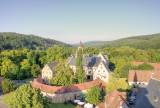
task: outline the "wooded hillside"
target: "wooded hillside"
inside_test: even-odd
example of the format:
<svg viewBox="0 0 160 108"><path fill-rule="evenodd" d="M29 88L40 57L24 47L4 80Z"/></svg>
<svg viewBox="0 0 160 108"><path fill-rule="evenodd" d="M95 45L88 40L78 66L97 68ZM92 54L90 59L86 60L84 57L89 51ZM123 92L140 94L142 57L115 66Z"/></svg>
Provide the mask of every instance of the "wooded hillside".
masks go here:
<svg viewBox="0 0 160 108"><path fill-rule="evenodd" d="M8 32L1 32L0 35L0 50L13 49L23 48L36 49L44 49L50 47L54 45L63 45L70 46L66 44L52 39L47 39L33 35L28 35L16 33Z"/></svg>
<svg viewBox="0 0 160 108"><path fill-rule="evenodd" d="M85 43L86 46L102 47L115 47L128 46L141 49L159 49L160 47L160 33L156 33L158 34L145 35L141 36L135 36L126 38L120 39L113 41L96 41L98 42L94 41Z"/></svg>

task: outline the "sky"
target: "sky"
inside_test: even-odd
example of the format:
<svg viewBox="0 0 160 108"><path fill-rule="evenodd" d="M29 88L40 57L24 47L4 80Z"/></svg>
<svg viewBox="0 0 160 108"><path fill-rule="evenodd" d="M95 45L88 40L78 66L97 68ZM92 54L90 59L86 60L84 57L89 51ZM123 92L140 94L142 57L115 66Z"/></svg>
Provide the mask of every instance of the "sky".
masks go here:
<svg viewBox="0 0 160 108"><path fill-rule="evenodd" d="M80 41L84 42L89 41L108 41L126 37L130 36L141 35L147 34L160 33L160 0L0 0L0 32L14 32L26 34L32 34L42 36L42 37L54 39L68 43L76 43Z"/></svg>

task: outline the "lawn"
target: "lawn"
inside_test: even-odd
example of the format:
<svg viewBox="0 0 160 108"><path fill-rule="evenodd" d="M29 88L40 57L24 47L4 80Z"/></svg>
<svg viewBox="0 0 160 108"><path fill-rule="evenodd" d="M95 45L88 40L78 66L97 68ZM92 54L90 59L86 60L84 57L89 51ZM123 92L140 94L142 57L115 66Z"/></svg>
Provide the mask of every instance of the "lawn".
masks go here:
<svg viewBox="0 0 160 108"><path fill-rule="evenodd" d="M72 104L68 104L60 103L51 103L53 104L49 104L49 108L75 108L76 106Z"/></svg>

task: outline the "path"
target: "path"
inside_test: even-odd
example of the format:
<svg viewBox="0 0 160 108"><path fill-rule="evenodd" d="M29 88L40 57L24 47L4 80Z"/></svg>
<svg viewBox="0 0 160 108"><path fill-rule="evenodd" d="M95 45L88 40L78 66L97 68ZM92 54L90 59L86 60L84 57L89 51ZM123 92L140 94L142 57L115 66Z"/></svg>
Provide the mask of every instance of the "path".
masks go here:
<svg viewBox="0 0 160 108"><path fill-rule="evenodd" d="M1 92L0 93L0 108L8 108L4 102L3 101L3 96Z"/></svg>

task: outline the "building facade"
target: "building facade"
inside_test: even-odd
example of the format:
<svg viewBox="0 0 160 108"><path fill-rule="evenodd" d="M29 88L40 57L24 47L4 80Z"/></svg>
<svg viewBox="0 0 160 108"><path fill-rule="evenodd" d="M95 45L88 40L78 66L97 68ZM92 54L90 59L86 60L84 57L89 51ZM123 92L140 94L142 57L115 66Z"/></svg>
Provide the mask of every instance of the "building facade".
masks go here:
<svg viewBox="0 0 160 108"><path fill-rule="evenodd" d="M86 79L90 81L90 80L94 80L98 78L104 81L104 82L108 82L110 70L109 69L109 64L108 57L103 55L101 53L98 55L91 56L83 55L82 60L83 69L85 73ZM57 64L58 63L54 62L54 61L50 63L45 65L43 69L42 70L42 78L47 81L48 80L54 77L54 71L55 67ZM77 69L76 68L77 53L80 49L81 50L83 51L83 47L82 43L81 43L76 52L75 56L73 56L69 57L67 62L74 73L75 74Z"/></svg>
<svg viewBox="0 0 160 108"><path fill-rule="evenodd" d="M54 72L55 74L54 70L55 72L55 68L57 64L57 62L53 62L55 61L52 62L47 64L43 67L41 76L44 81L47 82L54 77Z"/></svg>
<svg viewBox="0 0 160 108"><path fill-rule="evenodd" d="M103 55L100 53L99 55L95 56L83 56L82 62L84 73L85 71L86 79L90 80L94 80L98 78L99 78L104 81L107 82L109 78L109 72L110 74L109 65L108 58ZM76 72L76 55L75 57L73 56L72 56L68 58L68 63L70 67L73 71L75 74Z"/></svg>

